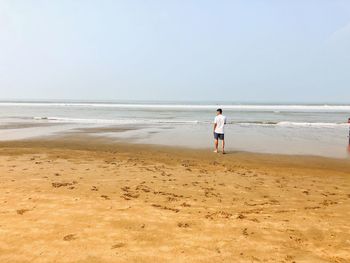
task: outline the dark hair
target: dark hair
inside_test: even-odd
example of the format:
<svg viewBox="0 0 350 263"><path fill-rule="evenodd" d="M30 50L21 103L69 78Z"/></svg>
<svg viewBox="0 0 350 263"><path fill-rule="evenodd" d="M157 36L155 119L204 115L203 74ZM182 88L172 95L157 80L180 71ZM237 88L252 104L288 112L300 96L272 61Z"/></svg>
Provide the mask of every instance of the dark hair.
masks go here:
<svg viewBox="0 0 350 263"><path fill-rule="evenodd" d="M218 113L222 114L222 109L220 108L216 110L218 111L216 112L220 112Z"/></svg>

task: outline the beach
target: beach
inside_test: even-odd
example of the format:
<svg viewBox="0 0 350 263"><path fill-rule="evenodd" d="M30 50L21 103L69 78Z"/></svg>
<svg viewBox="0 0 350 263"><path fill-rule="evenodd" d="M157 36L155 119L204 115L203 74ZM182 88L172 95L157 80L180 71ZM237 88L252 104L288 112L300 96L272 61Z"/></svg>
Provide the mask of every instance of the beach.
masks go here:
<svg viewBox="0 0 350 263"><path fill-rule="evenodd" d="M199 1L70 1L0 0L0 263L350 263L350 1Z"/></svg>
<svg viewBox="0 0 350 263"><path fill-rule="evenodd" d="M5 141L0 143L0 214L0 262L179 262L350 262L350 164L349 160L310 156L247 153L242 151L230 151L225 155L213 153L206 149L192 149L177 147L121 143L105 138L86 135L69 135L58 137L28 139L20 141Z"/></svg>

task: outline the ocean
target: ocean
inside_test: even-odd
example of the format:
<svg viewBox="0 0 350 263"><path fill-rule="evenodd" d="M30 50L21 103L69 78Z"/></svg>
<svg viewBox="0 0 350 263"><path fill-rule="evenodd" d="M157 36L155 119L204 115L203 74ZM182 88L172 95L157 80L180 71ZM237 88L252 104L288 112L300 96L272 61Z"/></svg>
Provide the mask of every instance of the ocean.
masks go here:
<svg viewBox="0 0 350 263"><path fill-rule="evenodd" d="M0 141L19 140L46 136L71 134L84 132L96 136L104 136L114 140L135 143L152 144L210 149L213 143L213 121L217 108L222 108L228 121L226 128L226 149L230 152L243 151L265 153L313 155L337 158L349 158L349 131L350 105L322 105L312 104L308 105L266 104L220 104L207 102L199 103L189 102L185 103L177 102L73 102L2 101L0 105ZM104 128L99 130L95 128Z"/></svg>

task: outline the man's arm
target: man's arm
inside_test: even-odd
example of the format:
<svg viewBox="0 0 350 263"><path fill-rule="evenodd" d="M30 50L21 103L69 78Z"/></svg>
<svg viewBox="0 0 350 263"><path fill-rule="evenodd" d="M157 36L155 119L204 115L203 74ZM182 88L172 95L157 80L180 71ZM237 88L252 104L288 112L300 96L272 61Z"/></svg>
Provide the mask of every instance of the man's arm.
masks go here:
<svg viewBox="0 0 350 263"><path fill-rule="evenodd" d="M214 129L213 129L215 133L216 126L217 128L217 123L214 123Z"/></svg>

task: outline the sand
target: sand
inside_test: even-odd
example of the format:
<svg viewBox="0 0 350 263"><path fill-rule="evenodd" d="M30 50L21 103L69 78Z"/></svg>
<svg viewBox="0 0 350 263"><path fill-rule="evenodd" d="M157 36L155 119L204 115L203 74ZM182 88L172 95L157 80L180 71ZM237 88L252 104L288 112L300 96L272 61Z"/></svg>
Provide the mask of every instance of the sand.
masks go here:
<svg viewBox="0 0 350 263"><path fill-rule="evenodd" d="M102 140L82 138L0 143L0 262L350 262L350 161L302 156L285 156L232 152L226 155L216 154L207 151L142 145L113 144Z"/></svg>

